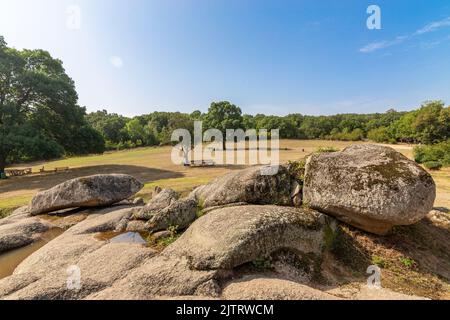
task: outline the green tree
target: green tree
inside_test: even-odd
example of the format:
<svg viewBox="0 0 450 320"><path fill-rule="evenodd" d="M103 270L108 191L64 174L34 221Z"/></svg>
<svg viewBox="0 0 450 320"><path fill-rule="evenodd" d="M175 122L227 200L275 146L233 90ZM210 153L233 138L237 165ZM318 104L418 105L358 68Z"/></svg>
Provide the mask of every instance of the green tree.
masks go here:
<svg viewBox="0 0 450 320"><path fill-rule="evenodd" d="M105 110L89 113L86 118L90 125L95 129L99 131L108 144L112 145L116 145L121 142L129 140L128 134L125 127L126 123L130 120L114 113L110 114Z"/></svg>
<svg viewBox="0 0 450 320"><path fill-rule="evenodd" d="M223 143L224 149L226 144L226 129L245 129L243 122L242 112L240 108L231 103L226 101L221 102L213 102L210 107L207 114L204 117L204 130L211 129L217 129L221 131L224 137Z"/></svg>
<svg viewBox="0 0 450 320"><path fill-rule="evenodd" d="M220 102L213 102L204 118L204 123L205 129L213 128L222 131L225 135L226 129L243 129L243 121L242 112L240 108L226 101Z"/></svg>
<svg viewBox="0 0 450 320"><path fill-rule="evenodd" d="M33 152L37 151L44 157L59 155L63 151L69 153L89 152L76 143L80 136L80 130L85 134L87 129L79 129L87 125L84 118L86 110L77 105L77 95L73 81L65 72L61 61L51 57L48 52L41 50L18 50L8 47L3 37L0 37L0 172L4 172L7 161L14 161L19 154L24 159L37 157ZM57 144L61 147L42 154L49 146ZM91 131L91 138L96 139L93 135Z"/></svg>
<svg viewBox="0 0 450 320"><path fill-rule="evenodd" d="M383 126L382 127L376 128L373 129L369 131L367 135L368 139L373 141L381 143L386 142L394 142L389 133L389 129Z"/></svg>

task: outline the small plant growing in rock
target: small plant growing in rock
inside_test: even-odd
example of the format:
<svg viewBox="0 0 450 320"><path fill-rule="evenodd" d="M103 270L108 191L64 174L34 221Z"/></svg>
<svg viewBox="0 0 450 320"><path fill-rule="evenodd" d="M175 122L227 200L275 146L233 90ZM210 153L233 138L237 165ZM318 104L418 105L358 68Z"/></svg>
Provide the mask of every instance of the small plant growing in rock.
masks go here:
<svg viewBox="0 0 450 320"><path fill-rule="evenodd" d="M197 215L196 213L197 218L199 218L203 216L204 214L204 201L200 199L198 202L197 209Z"/></svg>
<svg viewBox="0 0 450 320"><path fill-rule="evenodd" d="M13 209L9 208L0 208L0 219L4 218L11 214L13 211Z"/></svg>
<svg viewBox="0 0 450 320"><path fill-rule="evenodd" d="M373 257L372 255L372 264L373 264L381 268L386 268L387 266L387 262L382 258L378 256L374 255Z"/></svg>
<svg viewBox="0 0 450 320"><path fill-rule="evenodd" d="M413 259L406 257L401 257L400 260L401 263L406 267L410 269L411 269L417 266L417 264Z"/></svg>
<svg viewBox="0 0 450 320"><path fill-rule="evenodd" d="M158 244L163 246L166 247L168 246L177 240L180 236L179 231L178 233L179 226L169 226L168 230L170 234L170 236L159 240L158 243Z"/></svg>

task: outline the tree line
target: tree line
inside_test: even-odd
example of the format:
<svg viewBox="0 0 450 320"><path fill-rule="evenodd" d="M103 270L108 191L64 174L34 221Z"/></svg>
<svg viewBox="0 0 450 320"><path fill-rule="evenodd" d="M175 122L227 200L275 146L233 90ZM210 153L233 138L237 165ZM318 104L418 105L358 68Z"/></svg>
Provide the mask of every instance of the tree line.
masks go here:
<svg viewBox="0 0 450 320"><path fill-rule="evenodd" d="M244 115L239 107L227 101L213 102L206 113L195 111L191 113L171 112L156 112L129 118L103 110L87 114L85 108L78 105L78 98L73 80L66 74L61 61L53 58L45 50L18 50L8 47L3 37L0 36L0 173L4 172L5 165L13 163L58 158L64 156L98 153L102 153L106 150L117 150L147 146L154 146L171 144L171 134L176 129L187 129L193 133L195 120L203 121L203 130L214 128L225 133L225 129L257 129L279 129L281 139L324 139L354 141L368 139L378 142L396 143L401 142L433 145L450 140L450 107L446 107L442 101L430 101L423 104L419 109L409 112L398 112L392 109L384 113L364 114L342 114L330 116L310 116L296 113L285 116L260 115Z"/></svg>
<svg viewBox="0 0 450 320"><path fill-rule="evenodd" d="M265 129L269 130L280 129L280 138L287 139L321 139L351 141L357 141L368 139L376 142L395 143L433 144L445 141L450 138L450 107L446 107L442 101L432 101L424 103L419 109L409 112L398 112L394 110L390 110L384 113L364 114L343 114L328 116L311 116L299 114L292 114L285 116L249 115L243 114L240 108L228 102L214 102L206 113L195 111L190 114L183 113L159 112L128 118L115 114L111 114L104 110L88 114L86 118L93 128L99 131L105 140L107 149L121 149L142 146L169 145L173 130L181 128L193 131L194 121L199 120L203 121L203 130L213 128L218 129L225 133L225 129Z"/></svg>

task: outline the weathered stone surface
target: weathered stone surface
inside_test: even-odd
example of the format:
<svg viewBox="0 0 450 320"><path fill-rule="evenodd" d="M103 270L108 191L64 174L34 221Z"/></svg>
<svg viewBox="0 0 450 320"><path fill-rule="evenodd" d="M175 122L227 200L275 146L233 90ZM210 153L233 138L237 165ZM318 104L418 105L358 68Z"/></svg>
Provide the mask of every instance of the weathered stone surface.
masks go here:
<svg viewBox="0 0 450 320"><path fill-rule="evenodd" d="M310 157L307 161L304 186L304 200L311 208L334 216L340 220L363 230L378 234L386 234L395 225L408 225L413 224L420 220L432 209L436 194L436 186L431 176L419 166L391 148L377 145L354 145L340 152L317 154Z"/></svg>
<svg viewBox="0 0 450 320"><path fill-rule="evenodd" d="M185 229L196 219L197 215L197 200L190 198L186 198L177 201L173 203L167 207L159 211L148 221L147 226L147 230L154 232L167 229L171 226L176 226L180 229Z"/></svg>
<svg viewBox="0 0 450 320"><path fill-rule="evenodd" d="M15 210L9 215L4 218L0 219L0 226L13 223L26 218L30 217L30 214L28 210L28 206L24 206Z"/></svg>
<svg viewBox="0 0 450 320"><path fill-rule="evenodd" d="M271 172L274 167L265 166L263 167L252 167L244 170L233 172L217 179L206 185L200 187L193 191L191 195L197 199L203 208L218 206L234 203L245 202L251 204L267 204L292 205L291 196L291 178L286 167L279 166L277 173L273 175L265 175L265 173Z"/></svg>
<svg viewBox="0 0 450 320"><path fill-rule="evenodd" d="M268 255L280 249L290 249L299 253L319 255L322 251L325 242L326 232L334 227L335 220L315 211L289 207L267 206L251 206L231 207L215 210L200 218L174 243L162 252L167 256L187 257L191 268L199 270L224 269L231 269L235 267Z"/></svg>
<svg viewBox="0 0 450 320"><path fill-rule="evenodd" d="M90 215L82 222L76 225L70 229L70 233L75 234L84 234L101 232L116 231L124 231L127 224L130 218L137 208L128 206L119 206L117 207L107 208L100 210L98 210Z"/></svg>
<svg viewBox="0 0 450 320"><path fill-rule="evenodd" d="M300 184L296 181L294 181L292 186L291 189L291 196L292 204L297 207L300 207L302 204L302 196L303 198L302 192L302 188Z"/></svg>
<svg viewBox="0 0 450 320"><path fill-rule="evenodd" d="M170 258L162 256L158 256L145 261L143 265L133 270L124 278L116 282L110 287L97 293L90 294L86 299L99 300L143 300L152 299L165 296L189 296L194 295L198 287L214 278L217 272L213 271L205 271L191 270L186 259Z"/></svg>
<svg viewBox="0 0 450 320"><path fill-rule="evenodd" d="M264 277L257 275L250 275L238 280L234 280L224 286L222 298L228 300L339 300L339 298L316 289L288 280L276 278Z"/></svg>
<svg viewBox="0 0 450 320"><path fill-rule="evenodd" d="M351 298L354 300L372 300L383 301L406 300L429 300L428 298L422 297L395 292L389 289L385 288L370 288L366 286L361 286L360 291L356 295Z"/></svg>
<svg viewBox="0 0 450 320"><path fill-rule="evenodd" d="M137 267L146 259L154 255L154 251L141 245L131 244L116 244L110 243L98 247L97 249L91 248L85 251L76 258L76 262L59 263L54 265L38 278L33 278L22 287L18 287L19 281L23 281L23 278L28 279L30 275L35 276L36 272L16 273L10 277L0 282L0 293L2 290L7 294L3 299L25 299L29 300L46 299L80 299L85 297L90 294L104 289L111 285L116 281L126 276L129 271ZM69 287L67 283L71 268L79 268L80 274L80 287ZM77 237L85 238L89 236L85 235ZM44 268L43 264L40 269Z"/></svg>
<svg viewBox="0 0 450 320"><path fill-rule="evenodd" d="M111 243L97 239L97 231L102 230L108 231L114 230L123 217L129 214L126 207L110 212L105 209L99 211L100 213L94 214L51 241L28 257L15 270L13 275L0 281L0 298L5 299L81 299L94 292L100 291L111 285L116 281L126 276L132 270L148 259L155 255L155 251L140 244L126 243ZM67 286L68 268L74 266L80 269L81 275L81 288L76 290Z"/></svg>
<svg viewBox="0 0 450 320"><path fill-rule="evenodd" d="M97 175L69 180L50 189L39 193L32 199L29 208L32 215L36 215L68 208L83 207L90 207L107 206L128 198L132 196L142 188L143 184L134 178L128 175L116 174L108 175Z"/></svg>
<svg viewBox="0 0 450 320"><path fill-rule="evenodd" d="M147 205L139 211L133 215L133 219L149 220L157 213L163 209L169 206L175 202L179 199L179 194L171 189L165 189L157 193Z"/></svg>
<svg viewBox="0 0 450 320"><path fill-rule="evenodd" d="M146 221L142 220L132 220L128 222L126 229L126 231L133 232L142 232L147 230L147 226Z"/></svg>
<svg viewBox="0 0 450 320"><path fill-rule="evenodd" d="M450 213L443 212L443 210L437 210L435 209L430 212L427 216L429 220L430 220L435 224L450 230Z"/></svg>
<svg viewBox="0 0 450 320"><path fill-rule="evenodd" d="M167 231L163 231L157 232L153 234L152 235L152 236L155 241L166 238L170 237L172 234L171 232L166 230Z"/></svg>
<svg viewBox="0 0 450 320"><path fill-rule="evenodd" d="M144 199L139 197L137 198L135 198L132 203L137 206L144 206L145 204Z"/></svg>
<svg viewBox="0 0 450 320"><path fill-rule="evenodd" d="M52 227L50 224L43 221L37 218L23 218L18 220L8 220L11 222L6 224L0 225L0 252L2 252L13 249L25 246L32 243L38 239L40 234L48 230Z"/></svg>

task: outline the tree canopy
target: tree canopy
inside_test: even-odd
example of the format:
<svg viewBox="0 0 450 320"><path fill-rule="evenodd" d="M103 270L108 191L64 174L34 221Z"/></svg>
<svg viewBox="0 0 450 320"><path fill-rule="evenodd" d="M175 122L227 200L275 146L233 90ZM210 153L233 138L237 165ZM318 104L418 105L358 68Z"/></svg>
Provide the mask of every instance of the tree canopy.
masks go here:
<svg viewBox="0 0 450 320"><path fill-rule="evenodd" d="M88 125L84 118L86 110L77 105L78 98L73 81L65 72L61 61L53 58L49 53L43 50L18 50L8 47L3 37L0 37L0 173L4 170L6 163L21 160L47 159L60 156L65 153L70 154L90 153L103 151L103 140L98 132Z"/></svg>

